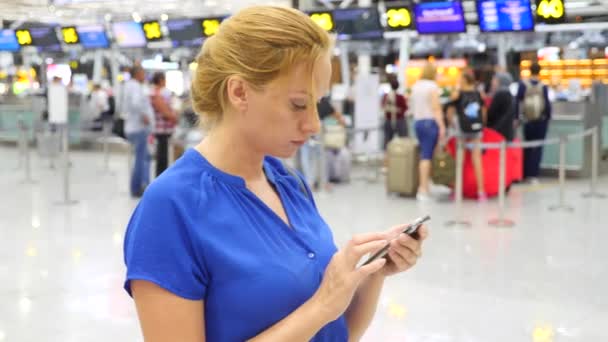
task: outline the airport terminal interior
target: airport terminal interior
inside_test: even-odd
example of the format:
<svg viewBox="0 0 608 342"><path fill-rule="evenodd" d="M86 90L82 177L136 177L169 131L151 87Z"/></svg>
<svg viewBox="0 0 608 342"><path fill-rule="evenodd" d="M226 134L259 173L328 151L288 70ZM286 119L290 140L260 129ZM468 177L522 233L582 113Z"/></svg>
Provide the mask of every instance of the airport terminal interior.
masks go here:
<svg viewBox="0 0 608 342"><path fill-rule="evenodd" d="M202 62L198 55L204 42L215 35L221 40L222 26L241 10L258 4L296 8L332 38L330 89L316 105L321 130L307 141L295 142L294 155L280 158L287 171L309 187L317 208L331 230L336 247L343 248L354 235L383 231L430 214L421 256L410 270L386 278L372 322L361 340L371 342L608 342L608 249L604 248L608 235L608 101L608 0L409 0L405 1L347 0L231 0L220 2L209 0L7 0L0 3L0 342L144 341L135 302L123 288L128 269L127 226L140 201L151 201L145 190L181 164L188 155L203 154L198 143L210 136L191 97ZM279 188L274 188L280 202L289 203ZM133 125L135 115L143 115L143 125ZM147 114L133 114L142 107ZM237 327L251 322L233 322Z"/></svg>

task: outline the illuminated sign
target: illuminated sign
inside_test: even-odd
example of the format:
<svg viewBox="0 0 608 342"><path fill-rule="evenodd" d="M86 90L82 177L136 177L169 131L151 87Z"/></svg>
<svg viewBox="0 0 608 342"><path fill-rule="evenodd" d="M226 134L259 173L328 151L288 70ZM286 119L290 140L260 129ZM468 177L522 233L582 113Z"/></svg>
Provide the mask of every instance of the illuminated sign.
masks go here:
<svg viewBox="0 0 608 342"><path fill-rule="evenodd" d="M75 60L73 60L69 62L69 65L72 70L75 70L79 68L79 62Z"/></svg>
<svg viewBox="0 0 608 342"><path fill-rule="evenodd" d="M161 29L160 22L156 21L148 21L142 23L142 27L147 41L154 41L161 40L163 37L162 31Z"/></svg>
<svg viewBox="0 0 608 342"><path fill-rule="evenodd" d="M554 23L562 23L566 21L566 15L565 11L564 0L536 0L536 11L537 21L541 23L553 24Z"/></svg>
<svg viewBox="0 0 608 342"><path fill-rule="evenodd" d="M202 21L203 35L206 37L210 37L216 34L218 31L220 27L221 22L221 18L209 18L207 19L203 19Z"/></svg>
<svg viewBox="0 0 608 342"><path fill-rule="evenodd" d="M332 15L331 12L311 12L313 13L309 13L310 18L324 30L329 32L333 30L335 26L334 20Z"/></svg>
<svg viewBox="0 0 608 342"><path fill-rule="evenodd" d="M32 37L30 31L26 29L20 29L22 30L18 30L15 32L17 39L17 40L20 46L28 46L32 45Z"/></svg>
<svg viewBox="0 0 608 342"><path fill-rule="evenodd" d="M387 8L386 14L387 26L388 30L394 31L406 29L411 28L413 23L411 11L408 7L396 7L394 8Z"/></svg>
<svg viewBox="0 0 608 342"><path fill-rule="evenodd" d="M68 45L77 44L80 42L79 36L77 32L75 27L62 27L61 30L63 41L64 43Z"/></svg>

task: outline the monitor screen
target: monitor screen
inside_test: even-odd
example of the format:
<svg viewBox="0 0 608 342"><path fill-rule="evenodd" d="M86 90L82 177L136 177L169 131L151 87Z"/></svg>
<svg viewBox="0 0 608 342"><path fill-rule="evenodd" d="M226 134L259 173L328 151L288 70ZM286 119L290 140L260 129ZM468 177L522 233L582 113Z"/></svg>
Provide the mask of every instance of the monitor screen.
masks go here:
<svg viewBox="0 0 608 342"><path fill-rule="evenodd" d="M482 32L500 32L523 31L532 31L534 28L533 14L531 8L530 0L477 0L477 8L479 20L479 27Z"/></svg>
<svg viewBox="0 0 608 342"><path fill-rule="evenodd" d="M61 51L61 44L57 36L56 27L54 26L40 26L38 27L33 27L27 28L30 34L32 39L32 45L36 46L40 51L47 52L56 52Z"/></svg>
<svg viewBox="0 0 608 342"><path fill-rule="evenodd" d="M14 31L13 30L3 29L5 30L0 30L0 51L6 51L15 52L19 51L20 47L17 41L17 39Z"/></svg>
<svg viewBox="0 0 608 342"><path fill-rule="evenodd" d="M75 45L80 43L80 39L77 31L75 27L71 26L67 26L69 27L62 27L61 30L61 34L63 41L64 44L69 45Z"/></svg>
<svg viewBox="0 0 608 342"><path fill-rule="evenodd" d="M124 48L136 48L145 47L147 43L141 24L136 22L118 22L112 24L112 29L115 41L119 47Z"/></svg>
<svg viewBox="0 0 608 342"><path fill-rule="evenodd" d="M102 25L94 25L90 26L78 26L77 29L80 38L81 44L85 49L109 48L109 41L104 28Z"/></svg>
<svg viewBox="0 0 608 342"><path fill-rule="evenodd" d="M383 29L381 25L378 10L371 8L352 8L350 9L346 9L334 10L333 15L337 34L339 40L359 40L382 39L383 35Z"/></svg>
<svg viewBox="0 0 608 342"><path fill-rule="evenodd" d="M200 47L204 42L202 22L200 19L176 19L174 20L169 20L166 24L169 31L169 35L172 41L174 47L184 46L187 47Z"/></svg>
<svg viewBox="0 0 608 342"><path fill-rule="evenodd" d="M400 7L387 7L385 12L386 20L386 24L387 30L392 31L399 31L412 28L413 26L413 16L410 8L402 6Z"/></svg>
<svg viewBox="0 0 608 342"><path fill-rule="evenodd" d="M420 34L462 33L466 32L466 25L462 5L460 1L444 1L440 2L420 3L415 5L414 10L415 22L417 30Z"/></svg>

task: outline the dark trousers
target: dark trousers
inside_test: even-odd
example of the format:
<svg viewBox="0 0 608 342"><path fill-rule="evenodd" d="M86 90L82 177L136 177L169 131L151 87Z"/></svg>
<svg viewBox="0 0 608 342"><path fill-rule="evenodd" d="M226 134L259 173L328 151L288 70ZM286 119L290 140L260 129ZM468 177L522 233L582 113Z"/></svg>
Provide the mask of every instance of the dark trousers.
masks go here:
<svg viewBox="0 0 608 342"><path fill-rule="evenodd" d="M408 135L407 128L407 122L405 118L397 119L394 123L389 120L385 120L384 125L384 148L385 150L388 144L393 138L396 134L400 137L405 137Z"/></svg>
<svg viewBox="0 0 608 342"><path fill-rule="evenodd" d="M157 142L156 159L156 176L158 177L162 172L168 168L169 160L169 140L172 134L155 134Z"/></svg>
<svg viewBox="0 0 608 342"><path fill-rule="evenodd" d="M542 159L543 147L530 148L524 149L524 178L534 177L538 177L540 173L540 164ZM544 140L546 136L548 128L548 120L538 120L540 121L529 122L524 125L524 137L526 141L540 140Z"/></svg>

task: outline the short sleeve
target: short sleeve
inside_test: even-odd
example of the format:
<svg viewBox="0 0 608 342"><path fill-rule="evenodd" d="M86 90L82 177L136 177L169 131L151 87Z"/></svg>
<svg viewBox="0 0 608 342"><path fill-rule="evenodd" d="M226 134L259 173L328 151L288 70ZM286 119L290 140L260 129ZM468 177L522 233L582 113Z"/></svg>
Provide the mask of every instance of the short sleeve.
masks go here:
<svg viewBox="0 0 608 342"><path fill-rule="evenodd" d="M183 198L188 194L180 193L167 184L156 182L149 187L133 214L128 225L124 246L124 254L127 271L125 290L131 295L131 280L145 280L153 283L180 297L192 300L200 300L205 298L208 284L208 275L191 238L191 234L194 220L189 216L196 212L196 202Z"/></svg>

